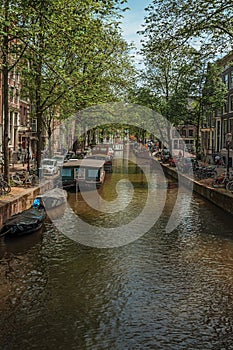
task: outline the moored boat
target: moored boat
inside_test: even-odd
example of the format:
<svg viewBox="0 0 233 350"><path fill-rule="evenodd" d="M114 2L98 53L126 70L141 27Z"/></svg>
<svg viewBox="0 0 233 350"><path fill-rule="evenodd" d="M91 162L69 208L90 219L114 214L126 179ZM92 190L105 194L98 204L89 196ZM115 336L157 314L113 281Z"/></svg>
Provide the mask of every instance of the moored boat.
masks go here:
<svg viewBox="0 0 233 350"><path fill-rule="evenodd" d="M91 159L86 159L88 158L84 159L83 158L82 164L81 164L77 175L77 179L78 189L81 190L92 190L100 188L103 184L105 179L105 173L106 175L104 168L105 161L101 160Z"/></svg>
<svg viewBox="0 0 233 350"><path fill-rule="evenodd" d="M62 172L62 184L63 188L68 189L72 189L79 190L80 186L84 189L88 189L99 188L103 184L105 177L105 173L104 168L105 160L102 160L85 158L81 160L73 160L68 162L63 165Z"/></svg>
<svg viewBox="0 0 233 350"><path fill-rule="evenodd" d="M61 217L64 213L67 206L67 192L64 190L60 188L55 188L43 194L38 195L34 201L39 200L45 209L46 211L47 216L51 219L56 219Z"/></svg>
<svg viewBox="0 0 233 350"><path fill-rule="evenodd" d="M107 155L103 154L99 153L101 154L95 153L97 154L89 155L84 159L90 159L103 160L104 162L104 170L107 172L112 172L112 156Z"/></svg>
<svg viewBox="0 0 233 350"><path fill-rule="evenodd" d="M41 229L44 221L46 217L46 213L45 208L41 205L33 204L31 208L19 213L12 216L7 220L0 230L0 237L15 237L30 234L37 231Z"/></svg>

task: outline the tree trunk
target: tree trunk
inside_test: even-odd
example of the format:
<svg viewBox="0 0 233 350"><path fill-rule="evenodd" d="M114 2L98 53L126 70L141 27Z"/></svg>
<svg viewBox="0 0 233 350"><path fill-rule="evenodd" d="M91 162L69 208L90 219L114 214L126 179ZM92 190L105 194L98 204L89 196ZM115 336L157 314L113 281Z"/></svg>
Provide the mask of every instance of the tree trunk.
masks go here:
<svg viewBox="0 0 233 350"><path fill-rule="evenodd" d="M197 132L195 145L196 151L196 155L197 159L200 159L201 157L201 153L200 136L201 119L201 106L198 111L197 122Z"/></svg>
<svg viewBox="0 0 233 350"><path fill-rule="evenodd" d="M8 80L9 67L8 58L9 49L8 45L9 45L8 35L9 31L9 27L6 23L4 30L4 34L2 52L3 50L2 61L2 66L3 82L2 86L3 92L3 126L4 130L3 135L3 144L4 166L4 178L8 183L9 181L9 151L8 147L9 137L8 131L9 123L9 102L8 98L9 93ZM8 18L9 2L10 1L6 0L4 9L5 11L5 22L8 23Z"/></svg>
<svg viewBox="0 0 233 350"><path fill-rule="evenodd" d="M36 110L37 130L37 168L38 170L41 166L42 148L42 140L43 124L42 117L43 119L43 114L41 110L41 69L42 65L40 63L38 66L38 77L36 83Z"/></svg>
<svg viewBox="0 0 233 350"><path fill-rule="evenodd" d="M48 128L48 148L49 158L53 157L52 156L52 131L50 125Z"/></svg>

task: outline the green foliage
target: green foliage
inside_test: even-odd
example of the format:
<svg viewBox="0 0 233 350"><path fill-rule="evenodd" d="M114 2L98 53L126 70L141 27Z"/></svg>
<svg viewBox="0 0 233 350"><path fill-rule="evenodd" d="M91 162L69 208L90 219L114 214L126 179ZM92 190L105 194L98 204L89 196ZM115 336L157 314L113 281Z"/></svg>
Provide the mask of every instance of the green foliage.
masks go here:
<svg viewBox="0 0 233 350"><path fill-rule="evenodd" d="M71 0L21 0L15 1L5 0L9 5L8 18L1 17L0 31L4 33L7 24L9 29L6 34L8 41L9 57L16 57L14 62L22 72L23 89L22 93L24 97L30 100L32 107L31 116L37 119L38 145L38 154L40 155L42 129L48 128L48 121L52 115L61 118L65 118L86 107L98 103L113 101L122 98L134 72L129 55L129 48L126 42L121 37L119 26L120 17L124 7L125 0L115 0L103 1L83 0L79 1ZM9 44L11 39L14 44Z"/></svg>
<svg viewBox="0 0 233 350"><path fill-rule="evenodd" d="M233 36L233 9L231 0L220 1L218 0L179 0L175 1L165 0L153 0L147 9L148 15L146 21L147 31L149 26L153 27L155 37L160 41L169 34L170 38L170 42L177 41L181 43L188 42L198 47L202 46L209 54L211 50L215 54L216 52L220 53L227 50L231 49L231 43Z"/></svg>
<svg viewBox="0 0 233 350"><path fill-rule="evenodd" d="M202 104L205 112L208 113L213 113L223 106L226 101L226 97L227 91L226 87L221 78L220 73L220 68L215 64L213 64L209 63L208 66L205 78L205 82L203 87L203 91Z"/></svg>

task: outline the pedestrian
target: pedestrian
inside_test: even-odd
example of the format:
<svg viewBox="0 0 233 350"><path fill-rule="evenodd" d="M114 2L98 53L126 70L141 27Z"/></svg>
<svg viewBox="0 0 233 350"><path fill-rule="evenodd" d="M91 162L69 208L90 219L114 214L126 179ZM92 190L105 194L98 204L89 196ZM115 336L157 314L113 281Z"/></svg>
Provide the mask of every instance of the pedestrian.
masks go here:
<svg viewBox="0 0 233 350"><path fill-rule="evenodd" d="M221 156L217 155L215 157L215 165L218 167L220 164L220 157Z"/></svg>

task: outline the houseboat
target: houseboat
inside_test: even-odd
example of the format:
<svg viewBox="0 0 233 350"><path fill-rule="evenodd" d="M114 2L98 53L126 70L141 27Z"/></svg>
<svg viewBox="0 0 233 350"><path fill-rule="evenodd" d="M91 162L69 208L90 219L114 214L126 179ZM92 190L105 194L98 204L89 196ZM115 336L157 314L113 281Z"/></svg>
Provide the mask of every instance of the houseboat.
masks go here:
<svg viewBox="0 0 233 350"><path fill-rule="evenodd" d="M104 161L104 170L107 172L112 172L112 157L110 155L102 154L94 153L96 154L89 155L85 158L87 159L91 159L100 160Z"/></svg>
<svg viewBox="0 0 233 350"><path fill-rule="evenodd" d="M86 158L81 160L80 159L69 161L63 165L62 172L62 184L64 189L79 189L79 184L82 188L99 188L103 184L105 177L105 173L104 166L105 160L91 159Z"/></svg>
<svg viewBox="0 0 233 350"><path fill-rule="evenodd" d="M114 153L114 151L112 145L113 144L100 144L96 145L92 150L91 153L92 155L99 154L106 155L112 157L113 157Z"/></svg>
<svg viewBox="0 0 233 350"><path fill-rule="evenodd" d="M78 187L84 189L91 189L100 188L104 182L105 178L105 173L104 166L105 162L104 160L88 159L84 159L82 162L78 171Z"/></svg>

